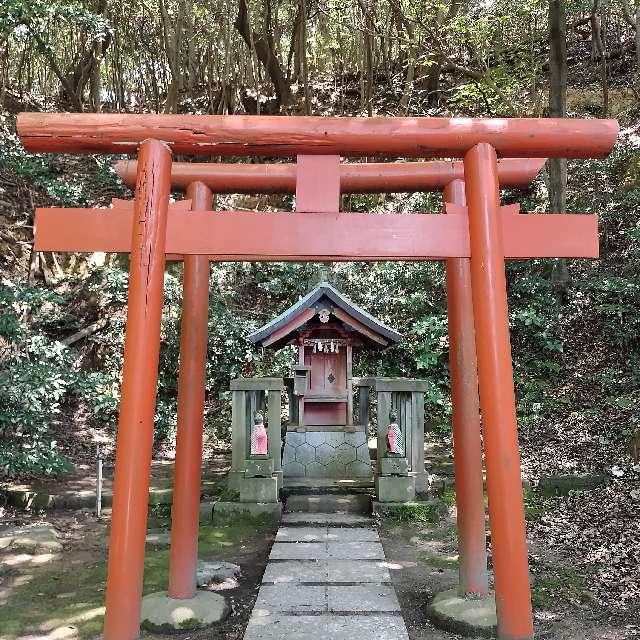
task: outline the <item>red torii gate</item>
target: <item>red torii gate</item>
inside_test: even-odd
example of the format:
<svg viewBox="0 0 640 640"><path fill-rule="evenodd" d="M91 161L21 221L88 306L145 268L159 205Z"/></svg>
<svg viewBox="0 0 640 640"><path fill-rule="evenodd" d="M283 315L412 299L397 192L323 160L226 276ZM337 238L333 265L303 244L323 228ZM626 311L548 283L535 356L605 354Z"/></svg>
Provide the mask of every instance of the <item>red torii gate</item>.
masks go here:
<svg viewBox="0 0 640 640"><path fill-rule="evenodd" d="M253 164L173 163L171 177L172 189L185 190L192 201L192 210L207 209L214 193L296 193L296 210L325 208L332 212L341 193L444 191L445 205L465 205L463 164L458 161L438 161L399 163L362 163L340 164L337 156L298 156L298 164ZM482 464L475 342L468 257L446 259L452 396L455 476L458 511L457 521L459 545L459 592L462 597L485 597L488 591ZM195 592L195 580L200 491L200 476L205 376L209 259L203 256L185 256L180 367L178 391L178 423L172 516L169 597L192 598ZM526 187L546 163L544 159L507 159L498 161L498 174L501 187ZM115 164L116 171L129 188L136 188L137 161L121 161ZM322 184L322 192L311 203L309 198L318 194L309 179L313 176L329 173L329 180L314 181ZM597 229L592 228L580 238L593 252Z"/></svg>
<svg viewBox="0 0 640 640"><path fill-rule="evenodd" d="M17 131L30 151L133 152L140 150L134 208L120 207L106 214L82 210L42 210L37 218L38 250L131 250L129 299L107 591L106 639L119 640L137 637L144 548L151 434L153 425L165 254L202 255L215 259L359 260L469 258L485 447L499 633L503 640L525 640L533 636L507 310L504 259L547 256L597 256L597 237L594 217L515 215L515 210L500 212L497 153L507 156L556 157L602 157L613 147L618 129L616 121L509 119L498 120L395 118L383 119L204 116L155 116L20 114ZM468 212L462 204L447 206L448 216L380 215L337 213L308 213L304 216L258 213L190 213L168 206L171 166L171 150L196 155L248 155L281 156L303 154L410 156L463 156ZM76 232L72 239L59 227L60 223ZM132 236L123 242L122 230L133 228ZM215 235L240 231L232 239ZM587 248L581 240L592 238Z"/></svg>

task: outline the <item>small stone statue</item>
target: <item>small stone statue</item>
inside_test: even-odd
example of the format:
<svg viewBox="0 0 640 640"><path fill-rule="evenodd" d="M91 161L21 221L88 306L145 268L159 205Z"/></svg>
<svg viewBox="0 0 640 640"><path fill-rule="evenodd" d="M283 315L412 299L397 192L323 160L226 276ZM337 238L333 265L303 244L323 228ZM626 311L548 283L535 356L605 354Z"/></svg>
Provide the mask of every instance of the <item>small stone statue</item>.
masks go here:
<svg viewBox="0 0 640 640"><path fill-rule="evenodd" d="M387 428L387 441L388 453L403 456L404 454L404 446L402 429L400 427L397 422L398 416L396 410L391 410L389 414L390 423Z"/></svg>
<svg viewBox="0 0 640 640"><path fill-rule="evenodd" d="M251 455L268 455L268 442L267 433L264 424L264 419L262 413L258 411L254 416L254 423L251 430Z"/></svg>

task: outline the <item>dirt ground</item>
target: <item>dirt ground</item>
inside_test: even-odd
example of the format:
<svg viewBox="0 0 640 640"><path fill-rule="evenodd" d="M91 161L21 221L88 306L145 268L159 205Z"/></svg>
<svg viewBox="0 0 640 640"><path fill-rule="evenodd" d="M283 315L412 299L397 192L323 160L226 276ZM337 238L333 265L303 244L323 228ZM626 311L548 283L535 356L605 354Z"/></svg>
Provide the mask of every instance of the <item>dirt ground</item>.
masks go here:
<svg viewBox="0 0 640 640"><path fill-rule="evenodd" d="M572 492L567 496L545 497L529 490L525 496L532 589L537 640L640 640L640 608L637 546L633 544L640 529L637 510L630 510L624 484L612 482L589 492ZM0 538L5 527L47 523L55 529L63 546L62 553L29 553L22 551L0 551L0 640L34 640L45 639L94 640L102 631L109 520L108 510L100 521L87 509L33 513L12 511L0 506ZM426 606L435 593L457 586L457 561L454 490L444 488L440 494L448 514L422 522L401 522L387 518L380 525L381 535L411 640L450 640L461 637L435 629L426 616ZM212 586L227 597L233 613L220 627L179 636L191 640L241 640L254 603L276 529L275 522L247 519L230 522L216 522L201 527L199 549L202 560L223 560L240 565L242 572L237 582ZM143 592L149 593L167 588L168 547L148 545ZM221 453L207 460L205 474L208 478L207 496L220 495L229 463L228 456ZM41 483L49 493L64 489L82 491L94 485L90 470L79 469L74 476ZM170 528L167 505L151 507L148 531L165 532ZM152 485L163 488L171 484L172 463L159 461L153 465ZM430 468L446 470L452 465L446 449L427 452ZM160 640L161 636L144 633L146 639Z"/></svg>
<svg viewBox="0 0 640 640"><path fill-rule="evenodd" d="M59 495L86 492L95 492L96 482L96 470L95 465L83 464L76 464L75 471L56 477L31 478L27 480L8 482L0 482L0 491L28 491ZM203 483L212 484L225 477L230 465L230 454L225 452L219 452L203 461L202 473ZM154 460L151 467L150 486L157 489L170 488L172 484L174 460ZM103 492L110 493L113 487L113 467L105 465L103 469Z"/></svg>
<svg viewBox="0 0 640 640"><path fill-rule="evenodd" d="M30 524L47 523L55 529L63 546L62 553L26 553L22 551L5 551L0 553L0 561L11 569L0 577L0 640L38 640L42 639L93 640L100 637L103 620L109 518L98 520L93 514L81 511L54 511L42 515L8 514L1 521L2 527ZM227 598L232 610L230 617L214 629L180 635L186 640L241 640L252 609L276 530L276 523L261 519L246 519L201 525L199 544L200 559L225 561L240 565L241 573L236 581L227 581L210 588L220 591ZM144 594L165 589L168 572L168 547L147 545L145 564ZM150 518L149 531L168 531L169 521L162 512ZM163 636L144 632L142 638L160 640Z"/></svg>
<svg viewBox="0 0 640 640"><path fill-rule="evenodd" d="M397 522L387 519L381 526L381 536L387 559L392 568L391 573L411 640L452 640L463 637L442 631L433 626L426 616L427 605L437 592L456 587L458 568L455 521L451 514L436 523ZM530 552L536 640L638 640L640 636L640 610L622 609L617 610L603 606L590 592L585 578L570 560L558 558L541 544L530 540Z"/></svg>

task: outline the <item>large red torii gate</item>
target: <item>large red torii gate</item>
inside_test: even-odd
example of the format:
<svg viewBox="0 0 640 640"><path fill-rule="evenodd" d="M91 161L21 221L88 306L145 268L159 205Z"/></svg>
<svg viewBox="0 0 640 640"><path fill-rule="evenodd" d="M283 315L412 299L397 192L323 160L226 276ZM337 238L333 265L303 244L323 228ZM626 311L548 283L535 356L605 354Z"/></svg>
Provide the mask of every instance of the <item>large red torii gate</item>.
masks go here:
<svg viewBox="0 0 640 640"><path fill-rule="evenodd" d="M530 257L532 245L546 255L597 255L597 248L563 244L559 254L543 247L575 231L583 238L594 237L594 221L589 217L520 215L500 209L497 155L541 157L602 157L613 147L618 130L616 121L579 120L378 118L368 119L208 116L155 116L20 114L18 131L28 150L112 153L140 151L134 208L120 207L109 213L41 211L37 220L38 249L84 250L54 226L44 230L49 219L73 229L85 247L100 239L101 250L131 250L130 286L118 445L105 626L107 640L127 640L137 637L145 532L151 433L153 425L165 253L208 256L212 259L305 259L348 260L470 258L470 276L477 343L478 372L485 444L499 634L502 640L525 640L533 636L507 310L504 265L505 257ZM195 155L258 155L331 154L353 156L463 156L467 206L453 204L446 210L455 215L437 216L348 214L335 212L299 215L269 214L218 214L186 213L168 205L171 171L171 151ZM281 241L270 230L286 222L280 233L296 232L298 242ZM242 228L242 238L216 238L212 234L233 233ZM125 244L119 234L128 226L134 230ZM320 233L320 239L306 240L311 232ZM332 242L338 233L347 236ZM456 188L450 187L452 201Z"/></svg>

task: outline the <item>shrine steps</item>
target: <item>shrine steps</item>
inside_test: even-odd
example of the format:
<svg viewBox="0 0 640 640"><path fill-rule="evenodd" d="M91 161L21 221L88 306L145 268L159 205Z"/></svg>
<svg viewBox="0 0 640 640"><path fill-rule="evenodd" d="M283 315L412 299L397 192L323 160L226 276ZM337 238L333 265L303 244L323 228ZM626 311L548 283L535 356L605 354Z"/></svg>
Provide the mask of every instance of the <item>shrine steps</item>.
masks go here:
<svg viewBox="0 0 640 640"><path fill-rule="evenodd" d="M246 629L244 640L371 640L409 640L408 635L390 573L392 565L386 561L384 550L371 513L371 496L365 493L320 493L289 493L286 509L270 555L252 615Z"/></svg>
<svg viewBox="0 0 640 640"><path fill-rule="evenodd" d="M373 491L375 486L373 480L360 478L354 479L330 479L307 477L284 477L283 492L285 496L300 493L359 493L367 491Z"/></svg>
<svg viewBox="0 0 640 640"><path fill-rule="evenodd" d="M303 527L307 526L322 527L340 527L344 528L370 526L372 521L371 517L366 515L350 513L319 513L297 512L295 513L284 513L282 517L282 525L290 527L298 526Z"/></svg>
<svg viewBox="0 0 640 640"><path fill-rule="evenodd" d="M320 493L293 493L286 498L285 509L287 513L303 512L333 514L337 513L350 514L370 515L372 510L372 497L367 493L328 493L324 491Z"/></svg>

